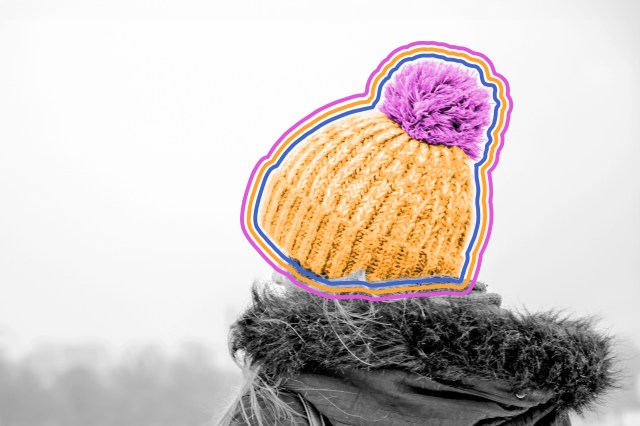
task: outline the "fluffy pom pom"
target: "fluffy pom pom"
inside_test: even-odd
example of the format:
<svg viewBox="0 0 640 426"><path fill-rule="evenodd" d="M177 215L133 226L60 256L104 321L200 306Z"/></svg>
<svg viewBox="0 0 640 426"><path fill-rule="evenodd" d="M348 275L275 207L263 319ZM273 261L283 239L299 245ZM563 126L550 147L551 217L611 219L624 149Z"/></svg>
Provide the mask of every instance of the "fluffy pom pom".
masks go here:
<svg viewBox="0 0 640 426"><path fill-rule="evenodd" d="M491 105L488 91L478 84L475 77L459 66L441 61L428 60L407 64L385 88L385 98L380 110L404 129L411 137L428 143L460 147L471 159L476 159L480 156L483 130L489 123Z"/></svg>

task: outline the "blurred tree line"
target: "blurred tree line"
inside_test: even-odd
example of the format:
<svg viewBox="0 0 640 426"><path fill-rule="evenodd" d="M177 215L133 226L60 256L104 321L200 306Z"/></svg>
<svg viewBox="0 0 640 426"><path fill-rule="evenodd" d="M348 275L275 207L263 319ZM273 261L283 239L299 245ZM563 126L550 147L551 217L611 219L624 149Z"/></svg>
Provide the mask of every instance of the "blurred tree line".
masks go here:
<svg viewBox="0 0 640 426"><path fill-rule="evenodd" d="M114 357L106 348L93 345L41 347L20 358L11 358L0 349L0 426L210 426L235 395L241 380L239 368L217 366L212 351L200 343L184 344L177 353L169 354L160 347L146 346ZM637 424L620 421L626 413L640 413L640 350L629 341L622 341L618 348L619 388L604 398L594 412L585 413L585 417L573 416L574 426Z"/></svg>
<svg viewBox="0 0 640 426"><path fill-rule="evenodd" d="M219 414L234 393L240 381L239 369L216 367L210 350L199 344L190 344L180 349L179 354L169 355L159 348L153 347L141 348L132 353L110 360L106 349L90 346L69 348L43 347L20 359L11 359L0 350L0 426L190 426L211 425L215 416Z"/></svg>

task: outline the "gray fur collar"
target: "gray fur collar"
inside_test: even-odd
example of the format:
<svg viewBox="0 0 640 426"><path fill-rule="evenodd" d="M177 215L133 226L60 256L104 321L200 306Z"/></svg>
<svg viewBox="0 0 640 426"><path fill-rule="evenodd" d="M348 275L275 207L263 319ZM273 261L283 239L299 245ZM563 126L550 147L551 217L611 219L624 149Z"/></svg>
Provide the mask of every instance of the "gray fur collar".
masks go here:
<svg viewBox="0 0 640 426"><path fill-rule="evenodd" d="M553 312L517 314L499 307L500 298L480 291L464 297L413 298L390 302L371 302L359 300L334 301L320 298L305 291L291 290L285 292L253 285L253 303L231 328L230 349L236 358L241 358L274 386L303 372L326 371L401 369L406 372L454 384L464 377L469 376L504 382L515 392L552 391L559 406L579 411L588 406L613 385L612 361L610 338L595 331L592 319L570 319Z"/></svg>

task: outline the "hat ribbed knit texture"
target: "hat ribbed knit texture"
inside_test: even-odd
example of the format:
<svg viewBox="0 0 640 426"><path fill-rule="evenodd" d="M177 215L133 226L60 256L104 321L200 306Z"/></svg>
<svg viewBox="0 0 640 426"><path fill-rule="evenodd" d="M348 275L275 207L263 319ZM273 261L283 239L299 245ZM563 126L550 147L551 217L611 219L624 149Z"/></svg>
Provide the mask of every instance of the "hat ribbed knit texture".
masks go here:
<svg viewBox="0 0 640 426"><path fill-rule="evenodd" d="M351 115L329 124L304 140L287 156L269 178L260 212L260 226L285 254L299 262L301 266L317 275L329 278L343 277L361 269L365 269L367 281L376 281L441 275L458 276L464 260L463 255L472 221L473 190L469 158L460 147L425 143L409 136L400 125L386 115L375 110Z"/></svg>

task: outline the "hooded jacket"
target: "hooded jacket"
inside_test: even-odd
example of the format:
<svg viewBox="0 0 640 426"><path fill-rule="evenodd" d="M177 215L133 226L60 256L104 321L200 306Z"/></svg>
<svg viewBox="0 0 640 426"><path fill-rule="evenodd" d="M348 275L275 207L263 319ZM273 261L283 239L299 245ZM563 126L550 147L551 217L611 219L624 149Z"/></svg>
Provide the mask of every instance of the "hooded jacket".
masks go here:
<svg viewBox="0 0 640 426"><path fill-rule="evenodd" d="M304 291L277 291L253 287L253 305L232 325L230 344L231 352L253 371L269 393L246 394L236 406L233 425L261 424L349 426L374 425L405 426L425 425L448 426L570 426L568 414L588 407L613 384L610 339L596 331L592 319L570 319L555 313L515 313L500 307L500 296L486 292L485 286L478 282L471 295L463 297L431 297L384 302L357 300L338 301L322 299ZM278 405L295 414L290 418L283 414Z"/></svg>

